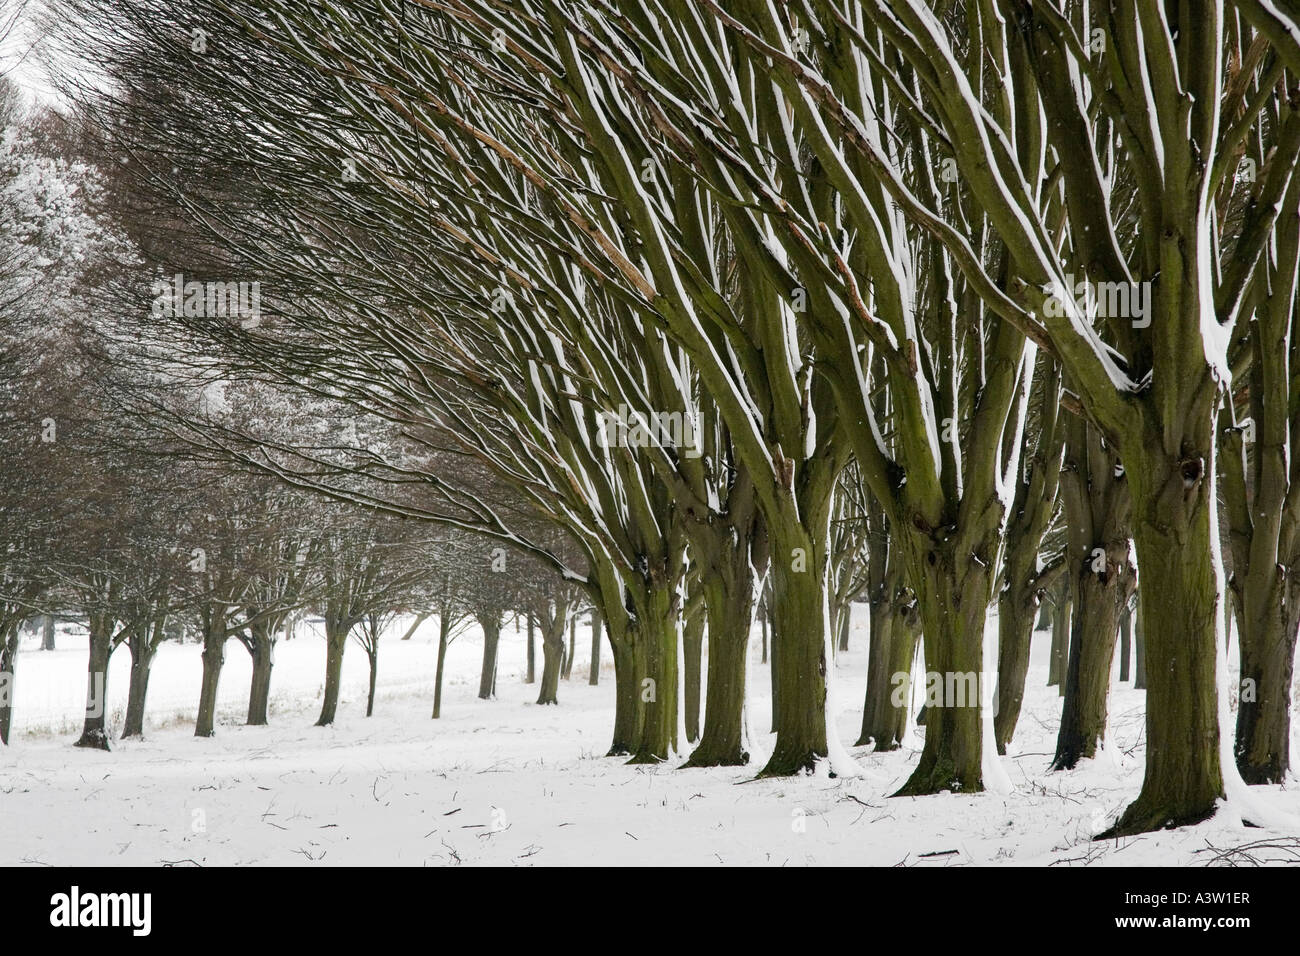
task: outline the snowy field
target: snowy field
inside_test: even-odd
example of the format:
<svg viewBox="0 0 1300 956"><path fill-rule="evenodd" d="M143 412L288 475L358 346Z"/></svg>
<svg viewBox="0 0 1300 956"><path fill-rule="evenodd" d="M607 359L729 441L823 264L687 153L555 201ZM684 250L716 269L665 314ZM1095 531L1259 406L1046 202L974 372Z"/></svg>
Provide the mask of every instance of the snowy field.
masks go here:
<svg viewBox="0 0 1300 956"><path fill-rule="evenodd" d="M1048 774L1060 704L1056 690L1045 686L1049 634L1036 634L1024 713L1010 754L1002 760L1013 792L889 799L915 764L921 737L891 755L850 748L865 774L853 780L820 776L754 782L751 770L630 766L604 755L612 729L613 683L608 654L600 686L587 686L589 634L581 625L572 682L561 682L559 707L535 706L536 686L523 683L526 640L509 625L503 633L496 701L477 699L481 644L476 630L458 637L449 650L442 720L430 720L437 628L431 619L406 643L399 623L382 646L376 715L365 718L366 663L359 647L348 648L338 722L332 728L314 728L323 676L324 640L307 626L277 649L270 728L243 727L251 666L240 644L228 644L216 738L192 737L201 665L198 645L165 644L154 665L146 739L118 742L112 754L76 749L85 685L85 635L62 630L55 653L25 646L18 667L14 745L0 750L0 865L250 865L868 864L917 866L1008 865L1200 865L1295 859L1261 844L1289 834L1245 827L1225 811L1200 826L1098 844L1089 840L1137 794L1143 773L1142 693L1117 682L1111 699L1111 749L1071 773ZM839 655L836 670L840 739L848 746L857 736L866 666L866 608L855 609L852 651ZM756 630L751 654L749 718L757 752L768 750L769 679ZM125 648L116 653L110 676L109 705L115 729L124 710L129 660ZM1258 789L1261 800L1300 818L1300 785L1293 776L1285 786Z"/></svg>

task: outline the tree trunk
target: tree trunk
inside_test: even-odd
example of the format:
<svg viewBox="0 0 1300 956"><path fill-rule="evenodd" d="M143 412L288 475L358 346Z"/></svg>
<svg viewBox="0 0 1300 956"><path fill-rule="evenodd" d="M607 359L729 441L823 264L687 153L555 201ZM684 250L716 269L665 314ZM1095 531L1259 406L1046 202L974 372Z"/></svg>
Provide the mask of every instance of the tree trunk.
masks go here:
<svg viewBox="0 0 1300 956"><path fill-rule="evenodd" d="M10 741L11 726L16 682L16 662L19 646L19 630L16 622L8 628L7 632L0 636L0 744L8 745Z"/></svg>
<svg viewBox="0 0 1300 956"><path fill-rule="evenodd" d="M741 541L709 565L701 581L708 629L708 671L704 728L699 742L684 767L737 766L748 764L750 757L744 746L743 731L748 643L754 615L754 569L750 562L750 549L747 541ZM688 663L692 652L687 648Z"/></svg>
<svg viewBox="0 0 1300 956"><path fill-rule="evenodd" d="M1100 574L1090 571L1090 558L1086 558L1075 579L1076 606L1073 617L1062 713L1055 756L1051 770L1072 770L1080 759L1095 757L1106 731L1111 670L1118 628L1121 602L1127 598L1126 573L1107 560L1107 571ZM1125 557L1112 555L1122 561Z"/></svg>
<svg viewBox="0 0 1300 956"><path fill-rule="evenodd" d="M148 638L147 631L145 635L135 635L127 642L131 655L131 668L128 692L128 703L122 735L123 738L143 735L143 729L149 679L156 648Z"/></svg>
<svg viewBox="0 0 1300 956"><path fill-rule="evenodd" d="M1072 582L1066 581L1057 593L1057 599L1052 621L1052 634L1050 650L1048 674L1048 686L1058 686L1058 696L1064 696L1064 686L1065 666L1073 613L1073 603Z"/></svg>
<svg viewBox="0 0 1300 956"><path fill-rule="evenodd" d="M1133 614L1134 637L1134 689L1146 689L1145 643L1141 620L1141 598Z"/></svg>
<svg viewBox="0 0 1300 956"><path fill-rule="evenodd" d="M85 748L111 750L107 726L107 671L112 652L113 621L96 620L95 615L91 619L86 712L82 735L74 746Z"/></svg>
<svg viewBox="0 0 1300 956"><path fill-rule="evenodd" d="M770 650L768 658L769 668L771 706L771 716L770 733L776 733L779 723L780 710L779 649L774 634L770 634ZM770 630L771 615L770 610L765 609L763 616L765 630Z"/></svg>
<svg viewBox="0 0 1300 956"><path fill-rule="evenodd" d="M484 634L484 641L479 690L478 695L480 699L489 700L495 695L495 680L500 630L500 618L489 618L481 621Z"/></svg>
<svg viewBox="0 0 1300 956"><path fill-rule="evenodd" d="M768 615L765 606L761 606L758 614L761 624L762 657L760 662L764 664L769 663L769 640Z"/></svg>
<svg viewBox="0 0 1300 956"><path fill-rule="evenodd" d="M432 719L440 719L445 659L452 624L450 616L445 610L439 615L439 639L436 668L434 701L432 713Z"/></svg>
<svg viewBox="0 0 1300 956"><path fill-rule="evenodd" d="M527 653L527 660L526 683L530 684L535 683L535 621L531 612L528 616Z"/></svg>
<svg viewBox="0 0 1300 956"><path fill-rule="evenodd" d="M642 715L638 700L639 688L636 678L636 670L631 649L625 637L615 640L613 623L609 628L615 675L615 716L612 742L606 756L623 756L631 754L636 742L640 736L640 719Z"/></svg>
<svg viewBox="0 0 1300 956"><path fill-rule="evenodd" d="M899 748L905 735L911 698L911 673L916 651L917 629L908 612L901 613L889 597L871 601L868 672L862 727L856 746L874 744L874 752L888 752Z"/></svg>
<svg viewBox="0 0 1300 956"><path fill-rule="evenodd" d="M247 724L251 726L266 726L269 721L269 706L270 690L276 640L274 632L271 628L260 628L254 627L251 634L252 640L251 654L252 662L252 671Z"/></svg>
<svg viewBox="0 0 1300 956"><path fill-rule="evenodd" d="M321 711L315 726L322 727L332 725L336 717L341 685L341 669L350 628L346 622L326 617L326 672Z"/></svg>
<svg viewBox="0 0 1300 956"><path fill-rule="evenodd" d="M945 544L931 540L908 542L917 551L911 556L912 580L921 584L916 590L922 629L927 684L925 742L917 768L895 796L932 794L944 791L974 792L983 790L982 755L983 636L990 597L991 554L987 550L982 561L975 561L955 540ZM942 695L931 694L932 680L942 681Z"/></svg>
<svg viewBox="0 0 1300 956"><path fill-rule="evenodd" d="M573 665L576 654L576 640L577 616L575 613L570 620L569 625L569 638L567 650L564 661L563 673L563 677L566 681L571 679Z"/></svg>
<svg viewBox="0 0 1300 956"><path fill-rule="evenodd" d="M1184 441L1183 448L1204 448L1201 454L1185 451L1180 458L1169 458L1156 449L1138 452L1126 470L1133 487L1134 515L1133 532L1143 592L1139 615L1142 633L1153 666L1147 672L1146 771L1141 792L1105 836L1126 835L1198 822L1210 816L1224 791L1220 759L1216 672L1219 628L1223 625L1222 574L1214 528L1212 428L1207 427L1199 442Z"/></svg>
<svg viewBox="0 0 1300 956"><path fill-rule="evenodd" d="M1296 594L1290 593L1284 601L1280 592L1285 583L1279 579L1271 591L1272 602L1255 602L1249 590L1243 609L1244 622L1239 633L1240 683L1236 689L1238 703L1234 757L1241 776L1249 784L1283 783L1290 765L1290 713L1297 630Z"/></svg>
<svg viewBox="0 0 1300 956"><path fill-rule="evenodd" d="M999 754L1004 755L1012 739L1022 708L1027 677L1034 621L1038 610L1023 594L1009 588L999 595L999 650L997 683L998 705L994 720L996 746Z"/></svg>
<svg viewBox="0 0 1300 956"><path fill-rule="evenodd" d="M377 642L367 647L367 654L369 666L369 678L366 716L370 718L373 714L375 700L377 676L378 652Z"/></svg>
<svg viewBox="0 0 1300 956"><path fill-rule="evenodd" d="M202 639L203 649L202 654L203 668L200 699L196 719L195 737L210 737L214 735L216 706L220 676L224 662L227 637L227 619L224 611L209 612L204 624Z"/></svg>
<svg viewBox="0 0 1300 956"><path fill-rule="evenodd" d="M1130 681L1131 675L1132 639L1132 614L1127 605L1121 610L1120 623L1120 666L1119 681L1124 682Z"/></svg>
<svg viewBox="0 0 1300 956"><path fill-rule="evenodd" d="M774 698L774 723L777 739L773 754L758 776L784 776L812 770L818 760L828 756L825 702L829 643L827 629L831 626L826 561L817 542L798 525L783 528L769 524L772 547L771 572L772 584L773 670L777 694ZM820 540L826 540L824 530Z"/></svg>
<svg viewBox="0 0 1300 956"><path fill-rule="evenodd" d="M701 685L705 623L706 619L702 606L685 617L683 631L685 727L687 742L698 743L700 736ZM712 655L712 639L710 639L710 652Z"/></svg>
<svg viewBox="0 0 1300 956"><path fill-rule="evenodd" d="M43 629L41 650L52 651L56 649L55 644L55 624L54 615L47 613L42 616L42 625Z"/></svg>
<svg viewBox="0 0 1300 956"><path fill-rule="evenodd" d="M839 624L838 632L839 636L837 651L849 651L849 641L851 625L851 616L852 602L848 601L841 607L837 617Z"/></svg>
<svg viewBox="0 0 1300 956"><path fill-rule="evenodd" d="M1131 495L1123 467L1095 429L1076 417L1070 421L1061 488L1067 534L1067 574L1071 575L1074 599L1062 713L1052 770L1071 770L1080 759L1094 757L1106 730L1111 671L1121 614L1128 601L1134 574L1129 562L1131 527Z"/></svg>
<svg viewBox="0 0 1300 956"><path fill-rule="evenodd" d="M645 592L633 595L635 614L634 660L637 668L637 704L643 715L639 718L640 735L629 762L634 764L661 762L680 746L677 736L678 698L678 629L680 625L680 610L675 586L657 586Z"/></svg>
<svg viewBox="0 0 1300 956"><path fill-rule="evenodd" d="M542 673L537 704L542 705L558 705L558 685L562 671L564 652L564 614L558 611L556 619L542 623L542 640L543 662Z"/></svg>
<svg viewBox="0 0 1300 956"><path fill-rule="evenodd" d="M407 641L411 639L423 622L431 616L431 612L423 612L416 615L415 619L405 632L401 638L402 641Z"/></svg>
<svg viewBox="0 0 1300 956"><path fill-rule="evenodd" d="M599 681L602 632L602 616L593 608L591 619L591 627L592 639L589 672L589 686L597 686Z"/></svg>

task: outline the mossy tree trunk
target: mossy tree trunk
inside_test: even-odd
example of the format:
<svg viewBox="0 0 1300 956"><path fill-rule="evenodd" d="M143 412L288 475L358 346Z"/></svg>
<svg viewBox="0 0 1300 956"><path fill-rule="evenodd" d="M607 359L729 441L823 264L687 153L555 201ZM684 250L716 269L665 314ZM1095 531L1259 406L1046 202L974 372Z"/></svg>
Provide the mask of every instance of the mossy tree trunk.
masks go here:
<svg viewBox="0 0 1300 956"><path fill-rule="evenodd" d="M678 748L678 637L681 624L678 592L675 583L666 587L661 583L640 592L633 592L632 598L635 608L633 659L637 666L637 704L642 713L639 723L640 734L628 763L653 763L665 760Z"/></svg>
<svg viewBox="0 0 1300 956"><path fill-rule="evenodd" d="M927 682L938 679L945 693L926 696L925 743L919 763L896 796L931 794L943 791L977 792L983 790L981 706L984 626L990 598L992 554L987 552L975 560L955 542L931 542L912 555L912 580L920 582L918 600Z"/></svg>
<svg viewBox="0 0 1300 956"><path fill-rule="evenodd" d="M867 677L862 726L856 746L874 745L875 752L887 752L900 748L906 731L911 699L912 668L919 631L914 596L904 583L902 559L895 543L890 540L888 524L882 512L867 515L871 526L868 538L868 587L870 624Z"/></svg>
<svg viewBox="0 0 1300 956"><path fill-rule="evenodd" d="M1249 785L1282 783L1290 766L1290 750L1293 671L1300 616L1300 495L1293 480L1296 335L1300 314L1296 309L1297 267L1300 263L1300 237L1295 210L1300 203L1300 185L1293 183L1287 202L1290 229L1278 239L1275 261L1271 261L1267 292L1261 290L1247 341L1252 359L1249 369L1249 430L1234 423L1236 409L1226 401L1220 414L1219 455L1232 573L1230 580L1233 611L1237 625L1241 683L1234 689L1237 705L1234 760L1241 776Z"/></svg>
<svg viewBox="0 0 1300 956"><path fill-rule="evenodd" d="M1127 603L1134 584L1134 573L1128 559L1131 524L1131 503L1127 479L1113 451L1107 448L1099 433L1080 419L1071 420L1062 484L1068 543L1068 572L1073 575L1074 610L1064 686L1064 702L1052 770L1072 770L1080 759L1094 757L1105 736L1112 665L1121 612Z"/></svg>
<svg viewBox="0 0 1300 956"><path fill-rule="evenodd" d="M773 754L758 776L784 776L809 771L828 754L825 710L830 620L828 569L822 544L825 534L815 537L793 521L785 528L768 527L771 540L772 623L773 721L777 739Z"/></svg>
<svg viewBox="0 0 1300 956"><path fill-rule="evenodd" d="M1219 728L1216 672L1219 630L1223 623L1222 576L1214 525L1212 429L1207 414L1204 429L1182 442L1182 455L1167 456L1158 445L1133 452L1126 471L1133 491L1133 532L1141 578L1140 624L1148 661L1146 713L1147 762L1142 791L1105 836L1125 835L1194 823L1211 815L1224 790L1219 754Z"/></svg>
<svg viewBox="0 0 1300 956"><path fill-rule="evenodd" d="M1006 527L1002 590L998 597L999 621L997 708L994 720L994 735L998 753L1004 754L1012 739L1022 709L1034 623L1043 605L1043 597L1063 571L1063 564L1059 558L1040 567L1043 540L1056 510L1066 427L1060 409L1061 372L1058 364L1043 356L1034 383L1038 412L1038 434L1026 437L1027 466L1020 474Z"/></svg>
<svg viewBox="0 0 1300 956"><path fill-rule="evenodd" d="M750 758L744 746L744 724L747 654L754 613L755 558L751 554L751 537L758 530L750 523L736 538L723 542L713 552L700 556L701 568L699 583L703 596L702 611L707 616L708 636L708 668L704 728L699 742L684 767L739 766L747 764Z"/></svg>
<svg viewBox="0 0 1300 956"><path fill-rule="evenodd" d="M591 615L591 651L589 665L589 686L598 686L601 661L602 625L603 619L598 610L593 608Z"/></svg>
<svg viewBox="0 0 1300 956"><path fill-rule="evenodd" d="M703 600L688 602L683 623L683 700L686 739L687 743L697 743L700 738L703 652L706 620ZM710 655L712 656L712 641L710 637Z"/></svg>

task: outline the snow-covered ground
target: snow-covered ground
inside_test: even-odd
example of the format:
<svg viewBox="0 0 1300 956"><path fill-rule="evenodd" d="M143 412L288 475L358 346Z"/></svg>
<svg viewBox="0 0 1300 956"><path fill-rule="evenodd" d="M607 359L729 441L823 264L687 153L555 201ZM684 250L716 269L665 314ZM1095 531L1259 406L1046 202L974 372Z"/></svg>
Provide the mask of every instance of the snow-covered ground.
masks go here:
<svg viewBox="0 0 1300 956"><path fill-rule="evenodd" d="M111 754L73 748L84 704L85 637L63 630L54 653L26 646L19 662L13 747L0 748L0 864L94 865L393 864L831 864L1196 865L1212 863L1222 851L1276 837L1273 831L1246 828L1223 813L1198 827L1097 844L1089 840L1141 787L1143 749L1142 693L1117 682L1111 705L1111 750L1072 773L1047 773L1059 711L1057 690L1045 686L1048 634L1036 634L1026 704L1012 752L1002 760L1014 792L890 799L915 763L922 739L891 755L850 748L865 774L854 779L817 776L754 782L751 769L675 770L672 765L634 767L604 755L612 726L613 682L608 661L598 687L587 686L589 635L582 625L572 682L561 682L559 707L535 706L536 686L523 684L524 638L509 625L503 635L496 701L477 699L481 644L476 630L462 635L450 646L442 719L430 720L437 622L430 620L406 643L399 625L382 645L376 715L365 718L366 659L355 645L348 650L339 720L330 728L315 728L325 653L321 637L307 628L277 649L271 727L243 727L251 666L241 646L231 641L221 688L218 735L208 740L191 736L201 665L196 644L163 646L151 680L149 728L145 739L118 743ZM836 669L840 737L847 746L857 738L866 663L866 614L856 607L851 651L840 655ZM767 731L770 684L755 632L750 672L750 726ZM122 649L110 673L109 706L117 728L125 705L128 657ZM1260 790L1261 800L1300 817L1300 786L1295 781ZM1248 850L1257 859L1281 859L1278 850ZM754 748L770 749L773 738L760 732Z"/></svg>

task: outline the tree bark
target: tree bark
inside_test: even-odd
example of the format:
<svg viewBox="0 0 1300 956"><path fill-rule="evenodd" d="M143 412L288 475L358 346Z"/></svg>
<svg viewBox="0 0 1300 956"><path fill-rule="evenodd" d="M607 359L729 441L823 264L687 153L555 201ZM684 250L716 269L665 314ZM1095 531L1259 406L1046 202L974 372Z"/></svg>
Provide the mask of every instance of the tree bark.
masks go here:
<svg viewBox="0 0 1300 956"><path fill-rule="evenodd" d="M1214 520L1212 429L1206 423L1205 434L1183 443L1184 453L1176 459L1163 454L1161 448L1144 449L1126 469L1133 487L1134 514L1133 531L1144 597L1139 610L1142 633L1151 660L1158 663L1148 671L1146 719L1147 759L1142 792L1104 836L1126 835L1195 823L1210 816L1224 791L1220 758L1216 671L1218 631L1223 622L1222 570L1212 529ZM1186 449L1206 449L1201 455Z"/></svg>
<svg viewBox="0 0 1300 956"><path fill-rule="evenodd" d="M636 670L631 648L625 639L614 640L614 626L611 622L609 629L611 636L611 652L613 657L615 674L615 714L613 736L607 756L629 756L640 736L640 720L642 713L638 700L639 688L636 679Z"/></svg>
<svg viewBox="0 0 1300 956"><path fill-rule="evenodd" d="M632 595L635 612L633 645L637 676L636 702L643 715L639 719L640 736L628 763L656 763L667 759L680 745L677 739L678 693L678 633L680 612L676 587L659 582L646 591Z"/></svg>
<svg viewBox="0 0 1300 956"><path fill-rule="evenodd" d="M1055 607L1052 620L1052 634L1049 659L1048 678L1047 686L1058 686L1058 696L1064 696L1064 686L1065 666L1073 613L1074 613L1072 583L1067 575L1057 593Z"/></svg>
<svg viewBox="0 0 1300 956"><path fill-rule="evenodd" d="M1066 571L1073 576L1074 609L1064 688L1064 702L1052 770L1071 770L1081 759L1095 757L1106 731L1111 671L1121 613L1129 598L1134 577L1128 558L1131 529L1131 501L1127 478L1112 450L1105 445L1096 429L1076 417L1068 425L1068 446L1061 486L1067 530L1069 565Z"/></svg>
<svg viewBox="0 0 1300 956"><path fill-rule="evenodd" d="M1120 666L1119 681L1124 682L1131 680L1132 634L1132 615L1127 605L1121 610L1120 621Z"/></svg>
<svg viewBox="0 0 1300 956"><path fill-rule="evenodd" d="M527 665L526 678L525 682L529 684L535 683L535 620L531 612L528 616L527 641Z"/></svg>
<svg viewBox="0 0 1300 956"><path fill-rule="evenodd" d="M152 664L156 653L157 645L149 639L146 629L143 634L134 635L127 641L131 656L131 668L128 691L128 703L122 735L123 738L143 735L144 721L149 680Z"/></svg>
<svg viewBox="0 0 1300 956"><path fill-rule="evenodd" d="M445 610L439 614L439 638L436 668L434 701L432 713L432 719L440 719L445 660L452 624L450 614Z"/></svg>
<svg viewBox="0 0 1300 956"><path fill-rule="evenodd" d="M1280 575L1276 575L1274 585L1261 600L1248 590L1240 618L1243 622L1239 629L1240 682L1235 691L1238 701L1234 758L1242 778L1249 784L1283 783L1290 765L1291 701L1297 630L1300 625L1296 606L1298 596ZM1282 599L1283 588L1291 592Z"/></svg>
<svg viewBox="0 0 1300 956"><path fill-rule="evenodd" d="M341 668L346 648L348 635L351 628L348 622L326 617L326 671L321 712L315 725L320 727L332 725L336 717L341 685Z"/></svg>
<svg viewBox="0 0 1300 956"><path fill-rule="evenodd" d="M484 641L478 698L488 700L495 696L495 682L500 630L500 619L489 615L486 619L481 619L484 636Z"/></svg>
<svg viewBox="0 0 1300 956"><path fill-rule="evenodd" d="M373 715L376 691L378 658L378 649L377 644L373 644L366 648L369 667L369 677L366 716L370 717Z"/></svg>
<svg viewBox="0 0 1300 956"><path fill-rule="evenodd" d="M602 618L598 611L593 609L591 619L591 627L592 639L589 672L589 686L597 686L599 681L602 632Z"/></svg>
<svg viewBox="0 0 1300 956"><path fill-rule="evenodd" d="M706 619L702 605L692 613L688 613L683 624L684 682L685 730L688 743L698 743L700 736L701 689L704 636ZM710 652L712 655L712 642L710 638Z"/></svg>
<svg viewBox="0 0 1300 956"><path fill-rule="evenodd" d="M888 752L899 748L905 735L911 698L911 674L916 650L917 628L913 612L896 607L895 599L887 597L871 603L871 614L867 687L862 726L857 746L874 744L874 752Z"/></svg>
<svg viewBox="0 0 1300 956"><path fill-rule="evenodd" d="M42 625L43 629L42 638L42 645L41 649L47 651L52 651L56 649L55 644L56 640L55 629L55 622L53 614L47 613L42 616Z"/></svg>
<svg viewBox="0 0 1300 956"><path fill-rule="evenodd" d="M990 596L992 566L987 555L978 562L956 544L956 538L944 543L930 539L911 555L911 580L922 582L916 593L922 629L927 688L937 674L945 693L939 701L927 694L924 748L918 766L896 796L931 794L949 790L956 792L983 791L981 702L983 674L983 634ZM947 698L948 688L961 685L961 697ZM969 681L973 680L975 701L969 700Z"/></svg>
<svg viewBox="0 0 1300 956"><path fill-rule="evenodd" d="M1141 620L1141 598L1134 614L1134 689L1146 689L1145 643Z"/></svg>
<svg viewBox="0 0 1300 956"><path fill-rule="evenodd" d="M744 748L743 730L746 681L747 652L754 611L754 568L751 563L749 542L744 539L709 558L700 582L704 598L703 607L708 629L708 672L704 728L699 743L683 767L740 766L749 763L750 755ZM688 667L692 651L687 647Z"/></svg>
<svg viewBox="0 0 1300 956"><path fill-rule="evenodd" d="M88 666L87 701L83 733L74 746L94 749L111 750L107 726L107 671L113 648L112 642L114 621L105 615L92 613L90 620L90 644Z"/></svg>
<svg viewBox="0 0 1300 956"><path fill-rule="evenodd" d="M776 687L773 711L777 739L773 754L758 776L784 776L812 770L817 761L828 756L825 714L828 636L827 629L831 626L826 562L818 543L797 524L784 528L768 525L772 543L771 575L772 585L773 670Z"/></svg>
<svg viewBox="0 0 1300 956"><path fill-rule="evenodd" d="M1032 603L1027 603L1024 594L1009 588L999 595L999 651L997 684L998 708L994 718L995 738L998 753L1004 756L1013 736L1022 707L1029 665L1033 626L1038 610Z"/></svg>
<svg viewBox="0 0 1300 956"><path fill-rule="evenodd" d="M421 612L415 616L415 619L402 636L401 640L406 641L410 640L423 622L431 616L431 612Z"/></svg>
<svg viewBox="0 0 1300 956"><path fill-rule="evenodd" d="M571 617L569 624L569 637L567 651L564 660L563 673L563 677L566 681L571 679L573 665L576 654L576 640L577 616L576 614Z"/></svg>
<svg viewBox="0 0 1300 956"><path fill-rule="evenodd" d="M252 661L252 670L247 725L252 726L266 726L269 721L269 705L271 681L274 664L276 637L273 629L269 627L259 627L255 625L251 630L251 642L250 653Z"/></svg>
<svg viewBox="0 0 1300 956"><path fill-rule="evenodd" d="M567 608L557 608L554 617L549 621L541 621L543 661L542 674L537 705L558 705L558 684L561 676L565 649L564 640L565 620Z"/></svg>
<svg viewBox="0 0 1300 956"><path fill-rule="evenodd" d="M14 698L16 687L16 662L20 638L18 625L15 621L6 629L6 633L0 636L0 744L9 745L10 738Z"/></svg>

